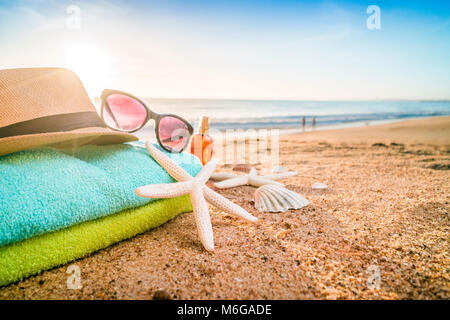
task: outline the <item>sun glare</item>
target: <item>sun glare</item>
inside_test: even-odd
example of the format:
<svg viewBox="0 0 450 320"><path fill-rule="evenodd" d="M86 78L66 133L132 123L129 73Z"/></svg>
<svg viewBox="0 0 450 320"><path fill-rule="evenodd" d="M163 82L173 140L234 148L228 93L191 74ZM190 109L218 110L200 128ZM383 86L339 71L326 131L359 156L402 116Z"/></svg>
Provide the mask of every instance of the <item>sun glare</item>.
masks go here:
<svg viewBox="0 0 450 320"><path fill-rule="evenodd" d="M78 45L69 48L66 55L66 67L76 73L83 83L86 89L91 96L99 96L105 84L106 73L108 66L108 57L96 47L85 45Z"/></svg>

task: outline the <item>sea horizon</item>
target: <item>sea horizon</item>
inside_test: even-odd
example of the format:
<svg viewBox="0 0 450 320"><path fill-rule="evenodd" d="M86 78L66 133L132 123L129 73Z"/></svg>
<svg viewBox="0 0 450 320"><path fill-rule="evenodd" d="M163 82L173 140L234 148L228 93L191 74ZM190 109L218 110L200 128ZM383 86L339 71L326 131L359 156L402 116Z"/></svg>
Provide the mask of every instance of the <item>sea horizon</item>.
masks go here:
<svg viewBox="0 0 450 320"><path fill-rule="evenodd" d="M210 116L211 129L217 130L240 129L279 129L290 132L300 129L307 131L312 129L312 121L315 117L315 129L341 128L379 124L409 119L450 115L450 101L424 100L338 100L333 101L303 100L270 100L220 99L140 98L150 109L158 113L169 113L176 114L185 118L196 128L200 115ZM153 131L153 127L151 123L141 130L144 134ZM96 98L96 106L100 106L100 100ZM305 116L305 127L301 124Z"/></svg>

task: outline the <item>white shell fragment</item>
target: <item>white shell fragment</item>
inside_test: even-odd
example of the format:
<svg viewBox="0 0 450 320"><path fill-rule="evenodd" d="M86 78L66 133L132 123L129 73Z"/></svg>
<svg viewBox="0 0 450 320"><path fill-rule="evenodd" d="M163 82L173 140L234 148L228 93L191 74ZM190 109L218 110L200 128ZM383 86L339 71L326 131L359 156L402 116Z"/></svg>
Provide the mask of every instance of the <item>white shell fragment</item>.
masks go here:
<svg viewBox="0 0 450 320"><path fill-rule="evenodd" d="M280 165L275 165L277 166L272 167L271 172L274 173L282 173L290 171L288 170L284 167Z"/></svg>
<svg viewBox="0 0 450 320"><path fill-rule="evenodd" d="M295 171L290 171L284 167L280 165L275 165L277 166L272 167L271 171L272 175L268 175L269 177L272 176L277 176L285 178L288 178L297 175L297 172Z"/></svg>
<svg viewBox="0 0 450 320"><path fill-rule="evenodd" d="M321 190L327 189L328 187L327 185L322 183L317 182L312 185L312 189Z"/></svg>
<svg viewBox="0 0 450 320"><path fill-rule="evenodd" d="M265 212L284 212L290 209L299 209L309 204L309 201L297 193L287 189L282 186L273 184L268 184L260 187L256 190L254 194L255 206L258 211Z"/></svg>

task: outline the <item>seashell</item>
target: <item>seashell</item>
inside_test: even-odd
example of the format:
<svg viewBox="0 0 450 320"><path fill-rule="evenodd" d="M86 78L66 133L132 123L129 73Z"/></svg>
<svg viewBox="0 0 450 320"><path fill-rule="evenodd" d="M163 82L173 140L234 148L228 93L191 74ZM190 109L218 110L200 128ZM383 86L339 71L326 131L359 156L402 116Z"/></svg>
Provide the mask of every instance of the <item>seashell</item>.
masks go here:
<svg viewBox="0 0 450 320"><path fill-rule="evenodd" d="M290 209L299 209L309 204L308 200L303 197L297 193L287 189L282 186L274 184L267 184L260 187L255 191L254 195L255 207L258 211L265 212L284 212Z"/></svg>
<svg viewBox="0 0 450 320"><path fill-rule="evenodd" d="M251 171L252 167L248 164L236 164L233 168L232 170L237 172L241 172L248 173Z"/></svg>
<svg viewBox="0 0 450 320"><path fill-rule="evenodd" d="M278 165L273 167L272 166L271 174L265 176L266 178L273 179L277 180L286 179L293 176L297 175L297 171L290 171L282 166Z"/></svg>
<svg viewBox="0 0 450 320"><path fill-rule="evenodd" d="M312 185L312 189L321 190L327 189L328 188L327 185L326 185L322 183L317 182Z"/></svg>
<svg viewBox="0 0 450 320"><path fill-rule="evenodd" d="M284 173L290 171L284 167L280 165L275 165L277 166L272 167L271 172L272 173L276 174L277 173Z"/></svg>

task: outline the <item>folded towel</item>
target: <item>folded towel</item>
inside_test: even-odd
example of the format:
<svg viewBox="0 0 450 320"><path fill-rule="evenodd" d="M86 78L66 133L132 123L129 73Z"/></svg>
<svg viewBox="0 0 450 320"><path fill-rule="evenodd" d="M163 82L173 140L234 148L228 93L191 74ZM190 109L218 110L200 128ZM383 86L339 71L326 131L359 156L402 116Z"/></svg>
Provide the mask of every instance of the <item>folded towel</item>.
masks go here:
<svg viewBox="0 0 450 320"><path fill-rule="evenodd" d="M79 258L117 242L136 235L165 222L178 214L192 210L188 195L177 198L159 200L135 209L130 209L111 215L79 224L53 232L31 238L23 241L0 247L0 286L20 280L26 277Z"/></svg>
<svg viewBox="0 0 450 320"><path fill-rule="evenodd" d="M32 237L118 212L127 209L141 206L155 200L137 196L134 191L139 186L158 183L169 183L174 181L160 165L154 161L145 148L124 144L105 146L84 146L74 150L62 150L51 148L43 148L18 152L0 157L0 247ZM192 175L196 175L202 166L196 157L185 153L167 155Z"/></svg>

